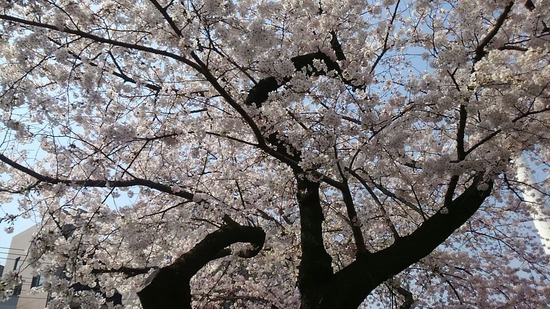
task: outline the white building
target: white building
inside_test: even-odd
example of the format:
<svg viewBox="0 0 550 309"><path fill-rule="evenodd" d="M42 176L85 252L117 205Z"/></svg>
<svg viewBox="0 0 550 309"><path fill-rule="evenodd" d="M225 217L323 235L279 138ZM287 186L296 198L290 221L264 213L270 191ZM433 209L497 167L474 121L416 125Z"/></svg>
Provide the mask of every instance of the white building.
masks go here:
<svg viewBox="0 0 550 309"><path fill-rule="evenodd" d="M28 250L33 240L33 236L37 231L37 226L33 226L13 237L11 242L10 249L8 253L6 265L4 267L4 273L11 271L15 271L22 277L22 283L11 298L5 302L0 302L0 309L45 309L50 295L46 292L40 292L40 287L44 282L43 277L33 274L33 269L30 267L28 259ZM119 304L122 300L122 295L117 293L108 300ZM94 290L85 285L77 285L73 286L73 290ZM70 308L80 308L80 304L76 303L71 303ZM125 302L128 303L136 299L132 298L125 297ZM67 224L67 234L73 229ZM100 308L107 308L107 305L104 305ZM61 277L64 270L60 270Z"/></svg>
<svg viewBox="0 0 550 309"><path fill-rule="evenodd" d="M28 248L30 247L33 235L36 231L36 225L12 237L11 243L7 258L6 264L4 268L4 273L11 271L17 271L20 275L22 279L22 283L9 301L0 303L0 309L42 309L46 307L48 297L48 293L44 292L31 291L32 288L39 288L43 283L43 278L33 274L33 269L29 267L28 254Z"/></svg>

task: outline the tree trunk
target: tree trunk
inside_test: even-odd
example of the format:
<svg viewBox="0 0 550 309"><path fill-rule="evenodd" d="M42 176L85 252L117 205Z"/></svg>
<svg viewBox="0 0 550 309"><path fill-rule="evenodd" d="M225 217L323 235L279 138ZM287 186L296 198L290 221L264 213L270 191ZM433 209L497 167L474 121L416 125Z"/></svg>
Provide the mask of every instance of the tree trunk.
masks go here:
<svg viewBox="0 0 550 309"><path fill-rule="evenodd" d="M308 309L317 308L323 297L322 288L328 281L333 273L331 264L332 260L330 256L326 251L323 243L322 224L324 218L320 202L319 193L319 183L314 183L297 175L297 198L299 205L300 212L301 240L301 248L302 254L299 269L298 285L301 295L301 309Z"/></svg>

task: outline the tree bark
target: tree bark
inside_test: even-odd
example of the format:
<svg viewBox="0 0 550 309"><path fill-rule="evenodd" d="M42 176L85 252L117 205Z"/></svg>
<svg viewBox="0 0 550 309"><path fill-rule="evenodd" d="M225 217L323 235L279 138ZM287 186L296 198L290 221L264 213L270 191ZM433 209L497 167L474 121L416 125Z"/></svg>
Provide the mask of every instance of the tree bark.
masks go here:
<svg viewBox="0 0 550 309"><path fill-rule="evenodd" d="M321 302L316 308L322 309L337 308L346 309L357 308L376 287L426 256L447 239L451 234L468 220L479 208L486 198L490 195L492 187L492 181L487 189L483 190L478 189L482 177L477 177L469 187L460 195L447 205L444 210L440 211L429 218L416 230L410 235L400 238L391 246L378 252L359 258L333 276L325 288Z"/></svg>
<svg viewBox="0 0 550 309"><path fill-rule="evenodd" d="M237 256L248 258L255 256L263 247L265 240L265 233L260 227L243 226L235 222L226 215L224 218L226 224L216 231L209 234L191 250L177 258L173 264L162 268L154 272L149 278L146 284L138 293L143 309L174 308L191 308L191 297L189 281L197 272L209 262L218 258L231 254L231 252L227 247L232 244L239 242L245 242L249 243L254 247L249 250L238 252Z"/></svg>
<svg viewBox="0 0 550 309"><path fill-rule="evenodd" d="M317 308L323 296L321 287L329 280L333 273L331 256L326 252L323 241L322 224L324 218L319 196L319 183L313 182L297 175L297 198L300 212L301 246L302 255L299 267L298 285L301 295L301 309Z"/></svg>

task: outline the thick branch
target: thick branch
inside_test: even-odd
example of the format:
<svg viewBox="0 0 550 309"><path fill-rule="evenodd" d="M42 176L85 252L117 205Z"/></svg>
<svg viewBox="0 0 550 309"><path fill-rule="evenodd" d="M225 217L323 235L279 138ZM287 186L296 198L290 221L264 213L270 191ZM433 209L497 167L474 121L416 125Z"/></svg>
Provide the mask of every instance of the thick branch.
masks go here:
<svg viewBox="0 0 550 309"><path fill-rule="evenodd" d="M266 144L261 131L252 118L234 99L223 86L219 83L217 79L210 71L206 63L204 63L196 53L192 52L191 55L193 59L197 62L199 67L198 70L216 90L233 109L241 116L252 130L260 148L266 148L265 146Z"/></svg>
<svg viewBox="0 0 550 309"><path fill-rule="evenodd" d="M111 269L94 269L90 272L93 274L114 273L124 274L127 277L133 277L141 274L145 274L149 272L152 268L152 267L137 268L123 267L119 267L121 268Z"/></svg>
<svg viewBox="0 0 550 309"><path fill-rule="evenodd" d="M89 33L65 27L59 28L53 25L23 19L13 16L2 14L0 14L0 19L15 22L15 23L28 25L33 27L71 34L97 42L146 52L163 56L179 61L191 67L200 73L202 70L197 64L186 58L180 55L146 46L114 40L102 37Z"/></svg>
<svg viewBox="0 0 550 309"><path fill-rule="evenodd" d="M332 279L326 288L320 308L356 308L375 287L392 277L429 254L472 216L479 208L483 202L491 194L492 182L488 184L488 189L482 190L477 188L483 182L479 175L466 190L446 207L442 207L441 211L432 216L410 235L401 238L390 247L355 261L334 275Z"/></svg>
<svg viewBox="0 0 550 309"><path fill-rule="evenodd" d="M409 309L413 308L414 302L414 298L412 293L408 290L400 286L395 287L396 291L404 297L404 301L402 305L401 304L400 309Z"/></svg>
<svg viewBox="0 0 550 309"><path fill-rule="evenodd" d="M226 224L216 231L209 234L191 250L177 258L174 263L168 266L161 268L151 275L144 287L138 293L143 309L172 308L191 308L191 297L189 281L197 272L209 262L218 258L229 255L230 251L227 247L236 243L242 242L251 244L253 248L249 250L240 252L238 256L249 258L257 255L263 246L265 241L265 233L260 227L242 226L225 215L224 220Z"/></svg>
<svg viewBox="0 0 550 309"><path fill-rule="evenodd" d="M135 178L128 180L85 180L63 179L43 175L33 170L21 165L1 154L0 155L0 161L19 171L24 173L42 182L52 184L64 184L70 186L95 187L106 187L104 188L141 186L146 187L181 197L189 200L193 200L194 194L180 189L176 189L170 186L161 184L147 179Z"/></svg>
<svg viewBox="0 0 550 309"><path fill-rule="evenodd" d="M296 171L302 171L298 164L300 160L300 155L298 150L294 149L278 136L277 133L273 133L263 139L263 135L259 130L257 126L243 108L232 100L227 102L238 112L242 115L249 125L254 124L253 130L258 140L259 148L265 151L276 158L287 164ZM307 76L313 76L326 75L328 72L316 69L313 64L317 60L324 62L328 71L336 71L340 76L342 71L338 63L326 54L320 51L316 52L297 56L291 59L296 72L305 70ZM283 77L281 82L278 82L276 77L270 76L262 79L250 89L244 103L249 106L253 106L260 107L268 98L270 93L278 89L291 80L290 76ZM335 32L331 32L332 37L331 44L334 50L338 60L345 59L342 49ZM351 81L344 80L344 83L352 86ZM277 148L273 150L266 142ZM197 59L193 56L196 61L201 64Z"/></svg>
<svg viewBox="0 0 550 309"><path fill-rule="evenodd" d="M465 105L460 105L459 116L459 122L457 132L457 136L456 140L457 144L457 160L460 161L464 160L466 156L465 153L465 132L467 116L467 113Z"/></svg>
<svg viewBox="0 0 550 309"><path fill-rule="evenodd" d="M333 60L326 54L320 51L317 52L301 55L290 58L297 72L305 69L308 76L314 76L325 75L328 73L323 70L318 70L313 66L315 59L324 62L328 71L335 71L339 74L341 74L342 70L337 62ZM261 80L253 87L249 90L248 95L245 101L245 104L250 105L255 104L256 106L260 106L268 99L269 93L276 90L291 80L291 77L287 76L283 78L281 83L278 83L276 77L270 76ZM332 37L331 44L337 56L337 60L344 60L345 58L340 44L336 36L335 32L331 32ZM347 84L351 85L351 81L343 80Z"/></svg>
<svg viewBox="0 0 550 309"><path fill-rule="evenodd" d="M161 13L163 17L168 23L173 30L177 35L178 37L182 37L182 33L175 23L175 22L168 13L166 8L161 6L159 2L155 0L150 0L150 1L155 7Z"/></svg>
<svg viewBox="0 0 550 309"><path fill-rule="evenodd" d="M474 62L475 63L481 60L485 55L485 48L496 35L503 25L511 10L515 2L510 1L505 7L501 15L498 17L494 26L480 42L477 47L475 51Z"/></svg>
<svg viewBox="0 0 550 309"><path fill-rule="evenodd" d="M331 42L330 40L331 47L335 53L337 60L343 61L341 60L346 60L346 58L342 48L341 44L338 39L336 31L335 32L334 30L330 32L331 36Z"/></svg>

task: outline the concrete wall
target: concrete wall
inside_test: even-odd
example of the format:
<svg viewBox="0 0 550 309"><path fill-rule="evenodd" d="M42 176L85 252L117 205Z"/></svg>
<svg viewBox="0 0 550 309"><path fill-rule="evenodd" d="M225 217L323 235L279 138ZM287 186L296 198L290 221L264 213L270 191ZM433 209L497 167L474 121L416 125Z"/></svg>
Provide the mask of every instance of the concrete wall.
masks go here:
<svg viewBox="0 0 550 309"><path fill-rule="evenodd" d="M27 253L32 240L33 235L36 231L36 227L34 226L14 236L11 243L4 271L5 272L17 270L22 277L23 282L21 288L21 292L18 296L14 296L16 307L12 307L10 308L23 309L42 309L46 307L48 294L44 292L39 293L35 292L30 292L33 281L33 270L28 266ZM4 309L1 306L0 309Z"/></svg>

